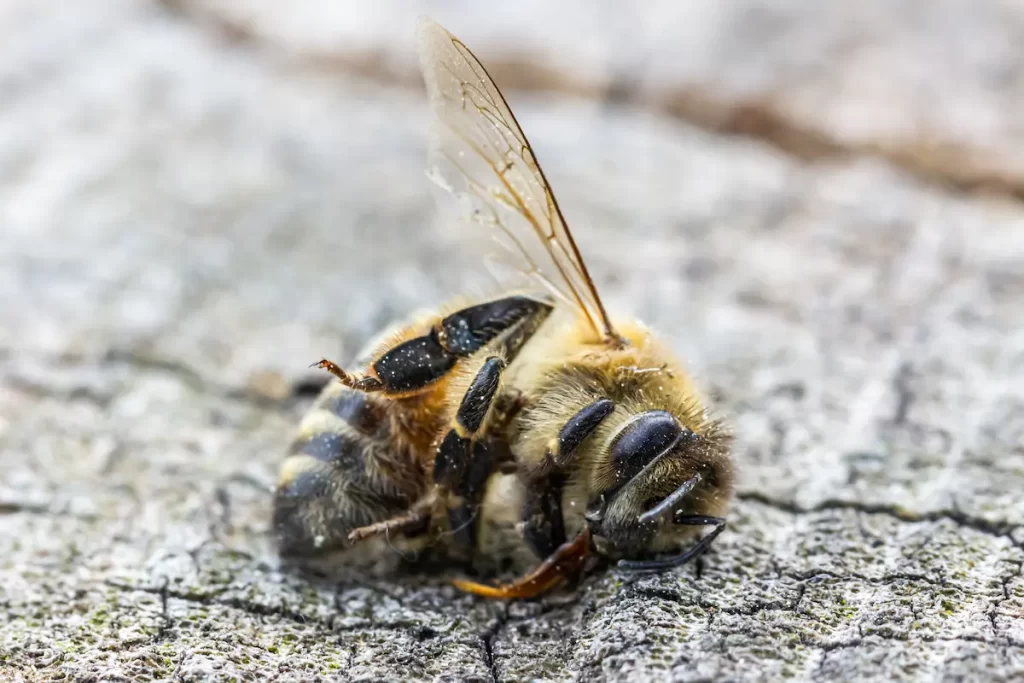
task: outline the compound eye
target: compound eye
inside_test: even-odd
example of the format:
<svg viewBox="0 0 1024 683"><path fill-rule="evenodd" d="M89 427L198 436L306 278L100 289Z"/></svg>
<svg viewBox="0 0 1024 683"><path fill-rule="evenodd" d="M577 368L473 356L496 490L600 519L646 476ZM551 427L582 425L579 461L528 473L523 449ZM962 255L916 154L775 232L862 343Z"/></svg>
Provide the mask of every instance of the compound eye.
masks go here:
<svg viewBox="0 0 1024 683"><path fill-rule="evenodd" d="M659 457L670 450L687 431L675 417L666 411L654 410L638 414L616 437L611 447L610 455L616 481L615 487L623 486Z"/></svg>

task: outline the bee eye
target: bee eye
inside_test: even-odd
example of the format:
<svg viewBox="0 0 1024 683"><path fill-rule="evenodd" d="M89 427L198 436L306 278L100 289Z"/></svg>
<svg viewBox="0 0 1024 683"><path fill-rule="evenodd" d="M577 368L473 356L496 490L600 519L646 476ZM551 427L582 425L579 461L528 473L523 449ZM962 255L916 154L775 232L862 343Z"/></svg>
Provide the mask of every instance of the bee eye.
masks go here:
<svg viewBox="0 0 1024 683"><path fill-rule="evenodd" d="M617 435L611 447L611 458L614 466L617 486L621 486L631 480L659 457L670 450L683 436L685 430L674 416L667 412L659 410L653 410L640 413Z"/></svg>

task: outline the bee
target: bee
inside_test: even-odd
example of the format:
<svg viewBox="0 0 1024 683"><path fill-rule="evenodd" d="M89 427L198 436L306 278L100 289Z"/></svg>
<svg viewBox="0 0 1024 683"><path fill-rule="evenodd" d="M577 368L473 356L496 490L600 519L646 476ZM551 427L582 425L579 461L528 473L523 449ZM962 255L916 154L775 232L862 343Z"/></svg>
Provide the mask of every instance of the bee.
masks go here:
<svg viewBox="0 0 1024 683"><path fill-rule="evenodd" d="M417 28L418 49L434 120L429 159L432 178L468 203L472 220L499 235L536 287L487 300L464 300L422 315L385 334L347 370L326 359L313 364L335 375L304 419L281 467L273 502L273 525L280 554L285 557L388 569L389 548L417 550L439 545L484 567L491 560L511 561L525 576L498 586L457 579L458 588L487 597L503 599L534 597L580 575L589 557L605 558L626 569L651 571L682 565L703 552L722 531L733 485L729 432L708 411L683 366L646 326L634 320L610 318L531 146L501 92L468 48L442 27L424 17Z"/></svg>

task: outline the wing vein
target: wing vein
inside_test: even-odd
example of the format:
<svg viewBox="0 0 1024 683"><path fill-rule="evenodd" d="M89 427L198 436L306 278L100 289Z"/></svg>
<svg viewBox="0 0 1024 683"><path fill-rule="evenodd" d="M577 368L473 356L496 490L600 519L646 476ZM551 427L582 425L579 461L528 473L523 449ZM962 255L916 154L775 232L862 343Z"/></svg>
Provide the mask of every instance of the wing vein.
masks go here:
<svg viewBox="0 0 1024 683"><path fill-rule="evenodd" d="M421 19L418 31L419 52L429 99L435 115L431 147L432 175L439 184L469 202L474 222L493 226L511 245L499 240L509 253L518 255L523 263L518 270L542 285L584 317L598 338L610 343L623 342L612 326L593 280L535 154L508 103L483 66L464 43L433 22ZM544 268L532 253L543 250L546 255ZM535 236L527 242L521 235L524 230ZM454 188L461 184L465 189L462 193Z"/></svg>

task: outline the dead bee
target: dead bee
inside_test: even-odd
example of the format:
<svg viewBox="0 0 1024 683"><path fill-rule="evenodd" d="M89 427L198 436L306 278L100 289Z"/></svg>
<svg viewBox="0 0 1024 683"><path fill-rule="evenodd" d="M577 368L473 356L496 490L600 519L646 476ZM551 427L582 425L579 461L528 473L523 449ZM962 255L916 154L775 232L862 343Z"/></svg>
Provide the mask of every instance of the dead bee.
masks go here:
<svg viewBox="0 0 1024 683"><path fill-rule="evenodd" d="M503 235L527 272L548 289L544 296L517 294L482 302L463 302L400 327L365 355L359 372L348 372L327 359L316 364L341 380L328 386L304 421L281 470L274 501L274 526L282 555L321 559L338 552L347 564L373 564L395 553L381 552L385 541L397 548L418 548L444 540L454 552L485 560L499 555L540 566L524 578L501 588L457 580L461 589L489 597L511 598L536 596L577 573L591 550L630 569L651 570L681 565L705 550L722 530L733 483L728 434L707 412L683 368L642 324L610 319L537 160L506 101L468 47L437 24L422 18L418 30L419 52L435 121L431 154L435 180L470 202L474 219ZM708 525L714 529L685 549Z"/></svg>

